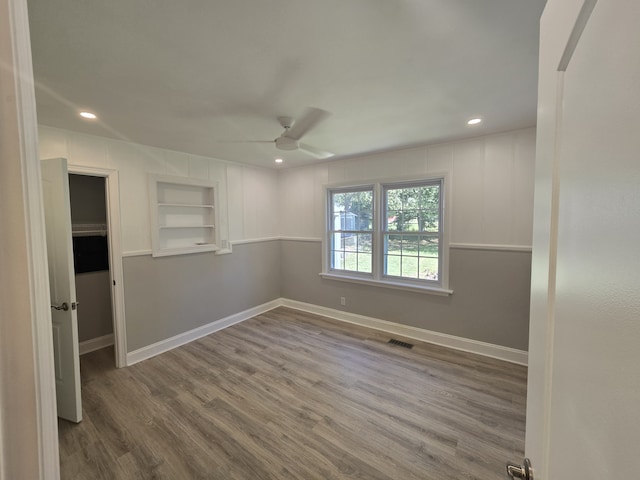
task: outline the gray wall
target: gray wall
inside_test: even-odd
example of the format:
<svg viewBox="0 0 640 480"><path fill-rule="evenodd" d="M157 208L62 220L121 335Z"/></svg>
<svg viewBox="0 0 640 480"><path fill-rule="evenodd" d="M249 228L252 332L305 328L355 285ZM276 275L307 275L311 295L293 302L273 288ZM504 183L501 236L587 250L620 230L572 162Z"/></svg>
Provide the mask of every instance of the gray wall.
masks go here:
<svg viewBox="0 0 640 480"><path fill-rule="evenodd" d="M72 223L102 223L106 222L106 208L105 185L105 179L101 177L74 174L70 174L69 179L71 206Z"/></svg>
<svg viewBox="0 0 640 480"><path fill-rule="evenodd" d="M149 255L125 257L123 263L128 352L130 352L231 315L276 299L281 296L281 249L278 241L233 245L233 253L219 256L209 253L170 256L153 258Z"/></svg>
<svg viewBox="0 0 640 480"><path fill-rule="evenodd" d="M80 303L78 310L78 329L79 341L81 342L113 333L113 328L112 309L110 291L110 278L109 271L101 271L97 272L88 272L75 275L76 283L76 292L77 298Z"/></svg>
<svg viewBox="0 0 640 480"><path fill-rule="evenodd" d="M528 343L528 328L531 256L530 252L477 250L454 248L450 249L450 287L455 293L448 297L357 284L321 278L318 274L321 270L321 242L282 240L282 297L336 309L398 323L527 351ZM347 306L340 306L340 296L346 297Z"/></svg>
<svg viewBox="0 0 640 480"><path fill-rule="evenodd" d="M264 303L282 297L421 328L527 351L531 253L527 252L480 250L453 248L450 252L450 285L455 294L446 297L323 279L318 275L321 270L321 242L278 240L233 246L233 254L217 256L207 253L154 258L148 255L124 257L125 305L127 320L127 343L130 352ZM347 297L347 306L340 306L340 296Z"/></svg>

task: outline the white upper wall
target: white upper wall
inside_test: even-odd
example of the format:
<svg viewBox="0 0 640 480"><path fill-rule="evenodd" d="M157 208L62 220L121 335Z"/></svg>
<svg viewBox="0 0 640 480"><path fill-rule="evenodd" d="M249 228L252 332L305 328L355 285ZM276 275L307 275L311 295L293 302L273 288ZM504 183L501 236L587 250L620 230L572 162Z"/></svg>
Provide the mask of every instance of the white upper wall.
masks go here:
<svg viewBox="0 0 640 480"><path fill-rule="evenodd" d="M228 163L227 167L228 199L230 226L230 241L236 241L279 237L278 224L278 171L257 168L239 164Z"/></svg>
<svg viewBox="0 0 640 480"><path fill-rule="evenodd" d="M520 246L531 247L535 150L535 127L521 130L449 143L390 152L284 170L280 172L280 234L285 237L306 238L319 238L323 237L325 201L323 191L323 185L408 177L413 176L417 178L446 173L448 180L446 188L450 189L450 239L453 244Z"/></svg>
<svg viewBox="0 0 640 480"><path fill-rule="evenodd" d="M228 213L229 240L234 241L258 238L270 238L278 235L277 206L277 171L229 163L220 160L87 135L44 126L39 126L40 158L67 158L69 165L117 170L119 174L123 254L151 253L150 221L147 177L149 173L205 179L218 183L220 190L220 207ZM226 216L223 211L221 216L223 221Z"/></svg>
<svg viewBox="0 0 640 480"><path fill-rule="evenodd" d="M450 239L453 244L531 246L535 147L535 129L532 128L444 144L401 150L283 170L265 169L145 146L40 126L40 158L64 157L73 165L119 170L123 250L124 254L149 253L151 249L150 219L147 186L147 173L206 179L220 183L221 206L228 214L228 237L231 242L279 237L319 239L323 236L325 202L323 190L324 185L413 176L418 177L447 173L450 192Z"/></svg>

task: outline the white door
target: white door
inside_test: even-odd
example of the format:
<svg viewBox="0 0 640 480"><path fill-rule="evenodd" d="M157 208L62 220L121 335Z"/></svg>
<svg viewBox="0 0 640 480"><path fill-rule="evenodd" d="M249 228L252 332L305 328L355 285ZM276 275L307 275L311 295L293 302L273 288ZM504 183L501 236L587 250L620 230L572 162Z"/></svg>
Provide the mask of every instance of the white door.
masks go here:
<svg viewBox="0 0 640 480"><path fill-rule="evenodd" d="M530 337L530 353L526 453L531 458L536 480L592 479L597 480L636 478L638 474L637 457L640 446L640 0L548 0L541 24L540 69Z"/></svg>
<svg viewBox="0 0 640 480"><path fill-rule="evenodd" d="M52 319L57 405L58 417L75 422L81 422L82 415L78 336L71 222L67 164L65 159L42 160L43 197L44 203L48 260L52 310Z"/></svg>

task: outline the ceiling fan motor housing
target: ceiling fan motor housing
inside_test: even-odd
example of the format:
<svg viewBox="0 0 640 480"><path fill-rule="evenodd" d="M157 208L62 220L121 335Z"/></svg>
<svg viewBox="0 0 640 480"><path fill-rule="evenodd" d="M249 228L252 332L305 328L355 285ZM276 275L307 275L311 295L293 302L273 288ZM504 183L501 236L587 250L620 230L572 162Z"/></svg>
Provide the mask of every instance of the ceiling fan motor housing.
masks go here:
<svg viewBox="0 0 640 480"><path fill-rule="evenodd" d="M280 124L283 128L288 129L292 126L294 122L293 117L287 116L280 116L279 115L278 120Z"/></svg>

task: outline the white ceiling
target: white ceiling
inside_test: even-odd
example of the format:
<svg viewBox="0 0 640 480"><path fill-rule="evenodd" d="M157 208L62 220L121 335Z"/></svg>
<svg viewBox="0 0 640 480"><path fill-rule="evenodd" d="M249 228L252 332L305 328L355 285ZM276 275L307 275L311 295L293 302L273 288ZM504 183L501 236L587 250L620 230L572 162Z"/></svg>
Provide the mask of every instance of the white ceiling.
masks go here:
<svg viewBox="0 0 640 480"><path fill-rule="evenodd" d="M286 166L304 165L317 160L300 152L281 152L273 144L227 143L236 140L274 140L282 131L276 117L300 115L307 106L331 111L331 115L303 138L304 142L335 153L337 158L533 126L536 118L538 22L545 0L58 0L28 0L39 123L47 125L222 159L272 167L277 156L284 157ZM89 122L78 117L80 109L89 109L99 115L99 122ZM477 127L466 126L467 119L481 115L485 121Z"/></svg>

